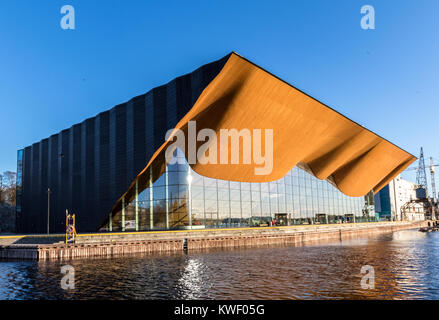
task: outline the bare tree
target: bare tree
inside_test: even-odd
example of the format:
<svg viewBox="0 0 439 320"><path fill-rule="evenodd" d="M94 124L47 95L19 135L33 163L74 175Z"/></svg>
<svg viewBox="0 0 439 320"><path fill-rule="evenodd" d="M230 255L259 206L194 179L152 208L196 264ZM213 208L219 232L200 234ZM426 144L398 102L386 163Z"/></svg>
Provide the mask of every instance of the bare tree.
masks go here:
<svg viewBox="0 0 439 320"><path fill-rule="evenodd" d="M16 173L11 171L6 171L2 174L0 174L0 202L1 204L5 204L5 203L10 205L15 206L16 202Z"/></svg>

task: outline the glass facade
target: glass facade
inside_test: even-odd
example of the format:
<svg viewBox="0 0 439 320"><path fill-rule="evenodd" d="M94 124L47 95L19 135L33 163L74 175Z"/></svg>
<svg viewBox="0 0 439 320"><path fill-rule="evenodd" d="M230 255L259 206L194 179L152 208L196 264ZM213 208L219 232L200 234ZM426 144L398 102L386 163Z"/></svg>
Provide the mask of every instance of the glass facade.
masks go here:
<svg viewBox="0 0 439 320"><path fill-rule="evenodd" d="M23 183L22 179L23 175L23 150L18 150L17 155L17 168L16 189L16 212L17 216L21 216L22 208L22 187Z"/></svg>
<svg viewBox="0 0 439 320"><path fill-rule="evenodd" d="M178 162L168 165L165 172L149 187L143 190L137 190L136 195L132 201L123 202L121 211L111 215L102 230L113 231L135 231L152 230L250 227L276 225L364 222L376 220L373 204L373 196L357 197L349 197L343 194L327 181L319 180L300 168L295 167L279 180L267 183L252 183L229 181L209 178L199 175L190 168L182 152L177 148L175 155Z"/></svg>

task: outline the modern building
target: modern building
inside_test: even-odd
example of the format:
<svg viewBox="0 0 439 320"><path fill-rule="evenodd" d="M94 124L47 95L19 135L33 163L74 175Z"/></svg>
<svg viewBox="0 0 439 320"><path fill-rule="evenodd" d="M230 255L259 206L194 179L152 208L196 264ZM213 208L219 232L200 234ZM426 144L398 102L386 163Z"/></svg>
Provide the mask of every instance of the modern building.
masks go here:
<svg viewBox="0 0 439 320"><path fill-rule="evenodd" d="M19 232L46 232L49 222L51 232L64 232L65 210L76 214L78 232L102 230L113 231L252 226L325 223L375 221L371 192L377 192L417 158L235 53L231 54L126 102L18 151L17 228ZM265 134L265 141L259 136L260 147L272 151L271 169L260 175L261 161L233 161L228 153L226 163L213 161L203 162L191 160L190 122L197 124L195 148L199 151L202 143L197 137L204 128L218 134L221 130L236 130L240 160L245 157L244 138L240 134L247 130L253 143L253 156L255 156L257 132ZM181 130L185 140L182 148L170 149ZM177 163L168 162L166 154L169 150L178 159ZM227 147L233 146L233 136L227 138ZM169 129L175 130L170 136L165 136ZM214 145L209 143L209 157ZM271 131L272 141L266 140ZM216 149L220 155L220 144Z"/></svg>
<svg viewBox="0 0 439 320"><path fill-rule="evenodd" d="M397 177L390 181L390 183L379 191L375 196L374 203L375 201L375 210L381 220L395 220L399 221L402 220L417 221L425 219L425 213L424 204L421 202L417 202L417 200L421 200L417 197L417 191L419 186L415 183L402 179L399 174ZM405 209L411 202L410 208Z"/></svg>

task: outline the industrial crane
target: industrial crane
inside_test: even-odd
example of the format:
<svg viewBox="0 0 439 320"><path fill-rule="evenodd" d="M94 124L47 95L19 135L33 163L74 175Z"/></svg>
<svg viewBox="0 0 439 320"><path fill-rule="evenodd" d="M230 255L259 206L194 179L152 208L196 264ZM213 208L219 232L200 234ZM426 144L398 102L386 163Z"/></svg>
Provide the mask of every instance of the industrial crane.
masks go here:
<svg viewBox="0 0 439 320"><path fill-rule="evenodd" d="M421 172L423 168L425 173L425 165L423 165L424 160L423 159L423 151L421 147L421 155L419 160L420 162L420 166L407 168L406 171L409 171L414 170L418 171L417 178L417 184L422 184L425 188L426 186L426 179L425 181L425 185L418 180L424 181L425 180L418 178L423 175L419 170L420 168ZM435 182L435 167L439 166L439 164L434 164L434 161L432 157L430 157L430 170L432 189L432 194L434 199L438 198L437 197Z"/></svg>
<svg viewBox="0 0 439 320"><path fill-rule="evenodd" d="M431 197L428 197L427 186L426 169L423 152L423 148L421 147L419 160L418 161L418 166L416 167L407 168L406 170L417 170L416 179L416 184L418 185L418 189L416 191L416 195L417 199L410 201L403 206L401 210L401 214L404 215L410 210L410 205L413 205L415 203L423 203L424 209L424 213L426 218L436 220L439 216L438 196L436 192L435 179L435 167L439 165L435 165L432 157L430 157L430 163L431 187ZM420 190L424 190L423 192Z"/></svg>

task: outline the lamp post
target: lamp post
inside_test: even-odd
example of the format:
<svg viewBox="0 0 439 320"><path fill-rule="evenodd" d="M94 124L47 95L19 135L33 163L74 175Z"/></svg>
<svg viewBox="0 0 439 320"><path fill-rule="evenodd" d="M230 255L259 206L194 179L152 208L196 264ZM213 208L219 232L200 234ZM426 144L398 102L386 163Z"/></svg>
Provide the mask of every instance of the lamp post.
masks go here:
<svg viewBox="0 0 439 320"><path fill-rule="evenodd" d="M189 225L189 229L192 229L192 219L191 196L191 183L193 178L191 174L190 168L188 168L188 174L187 178L188 186L188 200L189 198L188 205L188 209Z"/></svg>
<svg viewBox="0 0 439 320"><path fill-rule="evenodd" d="M49 187L47 190L48 197L47 210L47 233L49 236L50 224L50 194L51 192Z"/></svg>

